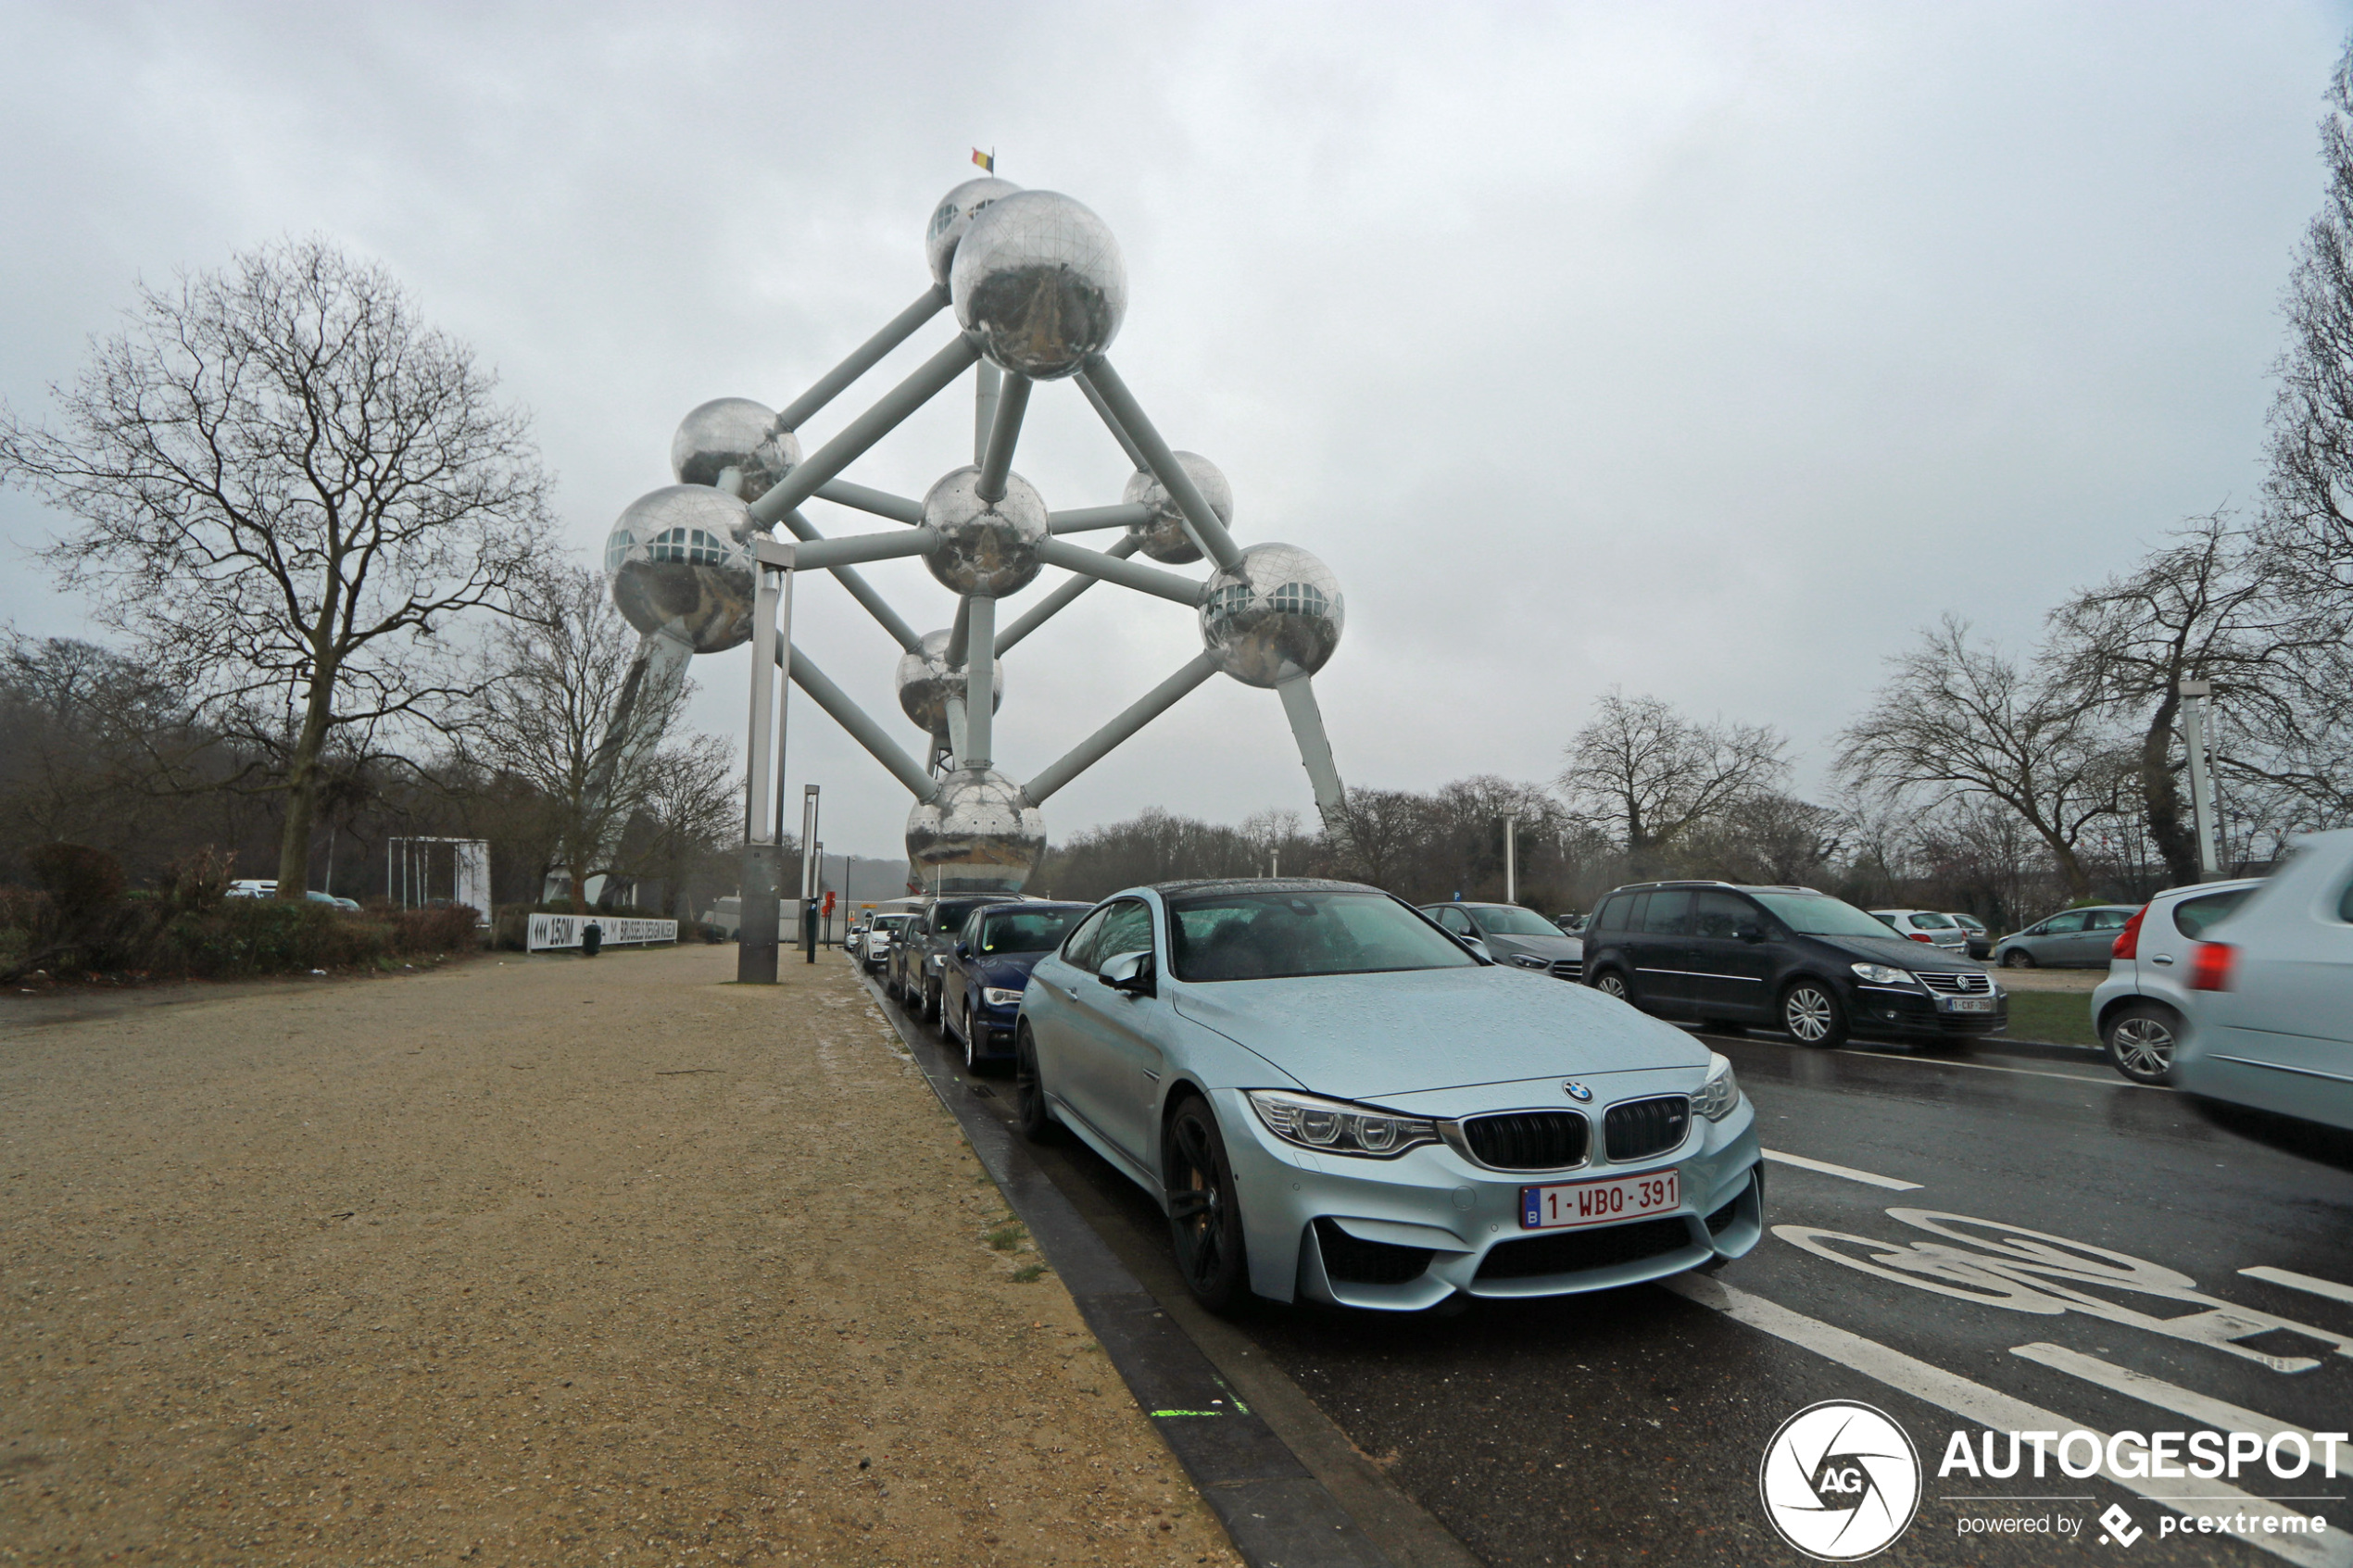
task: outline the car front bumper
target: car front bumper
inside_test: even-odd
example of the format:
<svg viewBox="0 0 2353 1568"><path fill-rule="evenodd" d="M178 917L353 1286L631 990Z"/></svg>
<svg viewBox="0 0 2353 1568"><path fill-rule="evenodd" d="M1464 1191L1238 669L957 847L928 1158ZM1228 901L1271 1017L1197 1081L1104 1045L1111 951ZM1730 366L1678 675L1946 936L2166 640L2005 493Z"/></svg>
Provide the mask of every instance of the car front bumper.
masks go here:
<svg viewBox="0 0 2353 1568"><path fill-rule="evenodd" d="M1745 1098L1721 1123L1697 1117L1682 1146L1653 1159L1617 1164L1598 1160L1565 1173L1502 1173L1475 1165L1445 1144L1420 1147L1391 1161L1321 1155L1283 1143L1265 1129L1239 1090L1214 1094L1241 1208L1253 1291L1277 1300L1307 1299L1383 1311L1422 1311L1455 1296L1514 1298L1578 1294L1660 1278L1747 1253L1763 1235L1763 1170L1752 1108ZM1527 1186L1639 1175L1668 1170L1678 1173L1680 1202L1655 1217L1584 1229L1528 1230L1521 1227L1521 1192Z"/></svg>
<svg viewBox="0 0 2353 1568"><path fill-rule="evenodd" d="M1985 1012L1953 1011L1944 1004L1955 999L1913 989L1857 985L1850 990L1846 999L1850 1027L1853 1034L1870 1038L1941 1039L1974 1037L2003 1032L2007 1026L2008 994L1996 988L1992 1010Z"/></svg>

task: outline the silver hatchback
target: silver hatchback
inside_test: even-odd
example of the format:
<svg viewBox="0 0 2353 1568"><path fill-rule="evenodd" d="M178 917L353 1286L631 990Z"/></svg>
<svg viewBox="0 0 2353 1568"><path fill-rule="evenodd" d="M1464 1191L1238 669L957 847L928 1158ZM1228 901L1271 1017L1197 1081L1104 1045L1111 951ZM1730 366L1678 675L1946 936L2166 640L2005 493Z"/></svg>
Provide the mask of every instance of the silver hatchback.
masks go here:
<svg viewBox="0 0 2353 1568"><path fill-rule="evenodd" d="M2148 1085L2167 1081L2190 1004L2190 955L2206 930L2230 914L2260 881L2246 879L2185 885L2157 894L2113 941L2108 975L2092 994L2091 1019L2114 1068L2129 1080Z"/></svg>
<svg viewBox="0 0 2353 1568"><path fill-rule="evenodd" d="M2114 943L2135 911L2134 906L2091 906L2065 910L2004 938L1994 946L1990 962L2011 968L2057 967L2107 968Z"/></svg>

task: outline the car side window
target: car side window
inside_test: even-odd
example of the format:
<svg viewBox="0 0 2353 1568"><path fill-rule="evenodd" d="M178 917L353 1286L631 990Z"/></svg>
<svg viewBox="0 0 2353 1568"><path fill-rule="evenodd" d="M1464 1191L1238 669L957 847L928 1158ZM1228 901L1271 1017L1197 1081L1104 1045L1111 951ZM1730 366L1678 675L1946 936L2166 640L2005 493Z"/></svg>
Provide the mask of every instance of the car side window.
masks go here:
<svg viewBox="0 0 2353 1568"><path fill-rule="evenodd" d="M1688 934L1692 896L1687 889L1658 890L1650 895L1642 928L1645 935L1680 935Z"/></svg>
<svg viewBox="0 0 2353 1568"><path fill-rule="evenodd" d="M1743 930L1762 927L1761 912L1746 899L1735 894L1713 890L1703 890L1694 900L1692 935L1698 938L1738 939Z"/></svg>
<svg viewBox="0 0 2353 1568"><path fill-rule="evenodd" d="M2176 930L2185 937L2196 939L2237 907L2249 889L2238 889L2226 892L2183 899L2173 908L2172 920ZM2353 919L2353 915L2341 915L2340 918ZM2348 889L2348 897L2353 897L2353 889Z"/></svg>
<svg viewBox="0 0 2353 1568"><path fill-rule="evenodd" d="M1064 960L1078 968L1091 972L1096 968L1090 957L1111 909L1107 907L1094 912L1082 921L1063 946L1061 955Z"/></svg>
<svg viewBox="0 0 2353 1568"><path fill-rule="evenodd" d="M1591 925L1596 932L1620 930L1624 928L1624 916L1631 902L1628 895L1617 895L1608 898L1592 919Z"/></svg>
<svg viewBox="0 0 2353 1568"><path fill-rule="evenodd" d="M1451 907L1444 907L1440 909L1437 917L1440 923L1446 929L1457 935L1470 935L1472 930L1471 923L1463 910Z"/></svg>
<svg viewBox="0 0 2353 1568"><path fill-rule="evenodd" d="M2032 935L2052 935L2082 932L2085 927L2087 917L2084 911L2071 911L2055 916L2042 924Z"/></svg>
<svg viewBox="0 0 2353 1568"><path fill-rule="evenodd" d="M2095 931L2105 930L2120 930L2129 922L2130 912L2117 909L2099 909L2090 911L2086 929Z"/></svg>
<svg viewBox="0 0 2353 1568"><path fill-rule="evenodd" d="M1639 934L1644 929L1644 919L1651 896L1648 892L1633 896L1626 910L1623 929L1629 933Z"/></svg>
<svg viewBox="0 0 2353 1568"><path fill-rule="evenodd" d="M1099 970L1112 960L1128 953L1152 951L1153 945L1150 907L1140 900L1131 899L1119 901L1107 910L1101 935L1089 956L1089 967Z"/></svg>

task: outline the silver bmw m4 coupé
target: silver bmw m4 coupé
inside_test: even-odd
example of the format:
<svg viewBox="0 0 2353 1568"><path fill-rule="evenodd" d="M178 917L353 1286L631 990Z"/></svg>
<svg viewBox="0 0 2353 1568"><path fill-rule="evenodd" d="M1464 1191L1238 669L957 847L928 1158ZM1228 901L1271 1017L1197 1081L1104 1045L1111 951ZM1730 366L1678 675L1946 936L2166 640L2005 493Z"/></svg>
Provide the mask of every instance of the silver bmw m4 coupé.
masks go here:
<svg viewBox="0 0 2353 1568"><path fill-rule="evenodd" d="M1255 1295L1397 1311L1429 1309L1455 1297L1525 1297L1585 1292L1655 1278L1745 1254L1762 1235L1762 1167L1753 1112L1725 1059L1688 1035L1599 991L1484 961L1413 908L1378 889L1325 880L1166 883L1117 895L1094 909L1031 974L1016 1025L1016 1085L1022 1129L1041 1141L1067 1128L1153 1196L1168 1213L1176 1258L1196 1298L1222 1311Z"/></svg>

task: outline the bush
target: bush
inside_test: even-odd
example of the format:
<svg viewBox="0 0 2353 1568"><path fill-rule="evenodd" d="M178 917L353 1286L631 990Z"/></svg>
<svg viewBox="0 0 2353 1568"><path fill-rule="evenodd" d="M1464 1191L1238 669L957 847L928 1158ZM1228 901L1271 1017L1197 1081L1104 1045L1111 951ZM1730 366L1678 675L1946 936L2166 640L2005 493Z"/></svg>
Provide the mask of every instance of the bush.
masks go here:
<svg viewBox="0 0 2353 1568"><path fill-rule="evenodd" d="M478 930L479 912L468 906L453 905L399 911L391 918L392 950L406 954L438 953L471 950L483 946Z"/></svg>
<svg viewBox="0 0 2353 1568"><path fill-rule="evenodd" d="M209 909L184 911L170 919L157 944L157 966L204 979L314 970L371 962L394 951L394 932L387 925L349 918L325 904L269 899L225 900Z"/></svg>
<svg viewBox="0 0 2353 1568"><path fill-rule="evenodd" d="M51 843L35 847L26 858L38 885L47 895L61 931L69 935L102 915L121 897L124 877L119 860L106 852L73 844Z"/></svg>

